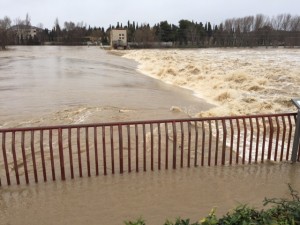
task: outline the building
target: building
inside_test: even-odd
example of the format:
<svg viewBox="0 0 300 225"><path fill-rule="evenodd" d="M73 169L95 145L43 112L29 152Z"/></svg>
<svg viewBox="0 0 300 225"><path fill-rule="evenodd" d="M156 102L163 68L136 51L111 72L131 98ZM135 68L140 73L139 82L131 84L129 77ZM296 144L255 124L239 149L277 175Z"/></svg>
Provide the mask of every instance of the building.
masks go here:
<svg viewBox="0 0 300 225"><path fill-rule="evenodd" d="M19 25L15 25L10 28L11 30L14 34L15 40L15 44L27 44L25 43L29 41L27 40L31 40L37 38L38 33L42 32L43 30L40 28L35 27L33 26Z"/></svg>
<svg viewBox="0 0 300 225"><path fill-rule="evenodd" d="M121 48L127 48L127 30L125 29L112 29L110 33L110 43L111 47L116 48L114 49Z"/></svg>

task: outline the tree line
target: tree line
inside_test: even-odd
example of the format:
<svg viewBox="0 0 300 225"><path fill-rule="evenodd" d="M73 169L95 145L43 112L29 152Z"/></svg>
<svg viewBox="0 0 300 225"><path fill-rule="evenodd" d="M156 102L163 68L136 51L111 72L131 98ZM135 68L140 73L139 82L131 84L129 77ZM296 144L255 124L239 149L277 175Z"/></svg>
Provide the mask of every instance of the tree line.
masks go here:
<svg viewBox="0 0 300 225"><path fill-rule="evenodd" d="M88 26L83 22L76 23L71 21L65 21L62 27L56 18L51 30L44 28L41 23L35 27L31 25L30 16L27 14L25 19L15 19L13 23L9 17L0 18L0 43L2 50L7 45L36 45L48 43L52 44L75 45L90 43L109 44L110 31L113 29L126 29L128 41L132 47L140 47L144 48L149 47L170 46L177 47L245 47L268 46L300 46L300 16L288 14L281 14L271 18L262 14L237 18L228 19L218 25L213 25L209 22L204 23L181 19L176 25L166 21L162 21L152 26L148 24L140 24L128 21L127 24L118 23L105 29L104 27L92 27ZM169 42L169 45L164 44Z"/></svg>

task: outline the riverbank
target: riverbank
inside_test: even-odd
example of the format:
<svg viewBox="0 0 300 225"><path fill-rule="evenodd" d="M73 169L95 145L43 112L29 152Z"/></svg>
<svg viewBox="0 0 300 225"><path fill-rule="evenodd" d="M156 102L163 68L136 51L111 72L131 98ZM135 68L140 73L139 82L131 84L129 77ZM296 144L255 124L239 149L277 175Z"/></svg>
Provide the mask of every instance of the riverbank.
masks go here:
<svg viewBox="0 0 300 225"><path fill-rule="evenodd" d="M194 117L209 116L237 115L287 112L295 110L289 99L298 97L298 91L300 87L300 49L239 49L233 48L231 49L203 49L183 50L179 49L161 50L131 50L126 52L123 57L133 59L139 63L138 70L144 74L174 85L193 90L195 95L204 99L210 103L217 106L205 112L196 113Z"/></svg>

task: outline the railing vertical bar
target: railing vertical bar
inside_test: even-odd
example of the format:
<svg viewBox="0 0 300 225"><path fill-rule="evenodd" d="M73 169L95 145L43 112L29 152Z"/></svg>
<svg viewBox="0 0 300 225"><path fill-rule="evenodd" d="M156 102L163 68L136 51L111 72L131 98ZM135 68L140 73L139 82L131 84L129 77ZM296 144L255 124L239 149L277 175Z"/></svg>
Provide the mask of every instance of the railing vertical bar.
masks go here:
<svg viewBox="0 0 300 225"><path fill-rule="evenodd" d="M293 127L291 121L291 116L288 116L289 125L290 129L289 127L288 143L286 155L286 160L290 159L289 158L289 156L291 141L292 133Z"/></svg>
<svg viewBox="0 0 300 225"><path fill-rule="evenodd" d="M225 120L223 118L222 122L223 132L223 137L222 152L222 165L225 165L226 149L227 132L227 129Z"/></svg>
<svg viewBox="0 0 300 225"><path fill-rule="evenodd" d="M280 161L284 160L283 159L284 148L285 144L286 132L286 125L284 116L280 117L282 118L283 128L283 132L281 146L282 144L281 148Z"/></svg>
<svg viewBox="0 0 300 225"><path fill-rule="evenodd" d="M110 134L111 150L111 160L112 170L112 174L116 173L115 172L114 159L114 147L113 132L113 126L110 126Z"/></svg>
<svg viewBox="0 0 300 225"><path fill-rule="evenodd" d="M233 155L233 148L234 134L233 123L231 118L230 121L230 125L231 133L230 148L230 157L229 161L230 165L232 165Z"/></svg>
<svg viewBox="0 0 300 225"><path fill-rule="evenodd" d="M150 127L151 139L151 153L150 151L151 155L151 169L153 172L154 168L154 142L153 129L153 125L154 124L150 123Z"/></svg>
<svg viewBox="0 0 300 225"><path fill-rule="evenodd" d="M53 135L52 130L51 128L49 131L49 148L50 154L51 166L52 176L52 180L54 181L56 180L55 169L54 159L53 148L53 137L52 139Z"/></svg>
<svg viewBox="0 0 300 225"><path fill-rule="evenodd" d="M34 142L34 130L31 130L31 149L32 159L33 165L34 175L35 183L39 183L38 182L37 168L36 165L35 153Z"/></svg>
<svg viewBox="0 0 300 225"><path fill-rule="evenodd" d="M279 135L280 129L278 117L276 115L276 120L277 132L276 137L275 152L274 161L277 161L278 149L279 139Z"/></svg>
<svg viewBox="0 0 300 225"><path fill-rule="evenodd" d="M11 185L10 176L8 164L7 158L6 147L6 134L4 131L2 134L2 149L3 157L5 168L6 176L7 184L10 185Z"/></svg>
<svg viewBox="0 0 300 225"><path fill-rule="evenodd" d="M183 160L184 146L184 131L183 122L180 122L181 132L181 147L180 145L181 149L180 161L180 165L182 169L183 167Z"/></svg>
<svg viewBox="0 0 300 225"><path fill-rule="evenodd" d="M202 145L201 160L201 166L204 166L204 161L205 147L205 125L203 120L202 123Z"/></svg>
<svg viewBox="0 0 300 225"><path fill-rule="evenodd" d="M172 122L173 136L173 169L176 169L176 158L177 150L176 152L177 146L177 133L176 126L175 122Z"/></svg>
<svg viewBox="0 0 300 225"><path fill-rule="evenodd" d="M47 180L46 168L45 161L44 152L44 148L43 144L44 146L43 139L44 139L43 136L44 136L43 134L43 130L40 130L40 142L41 158L42 162L43 178L45 183Z"/></svg>
<svg viewBox="0 0 300 225"><path fill-rule="evenodd" d="M268 119L270 126L269 142L268 155L268 160L271 160L272 146L273 142L272 144L273 140L273 134L274 130L273 123L271 117L268 117Z"/></svg>
<svg viewBox="0 0 300 225"><path fill-rule="evenodd" d="M29 184L29 179L28 175L27 162L25 150L25 131L22 131L21 138L21 142L22 156L24 168L24 171L26 184Z"/></svg>
<svg viewBox="0 0 300 225"><path fill-rule="evenodd" d="M160 171L161 167L161 132L160 123L157 124L158 128L158 168Z"/></svg>
<svg viewBox="0 0 300 225"><path fill-rule="evenodd" d="M216 143L215 158L215 165L219 164L218 163L218 155L219 141L219 129L218 120L215 120L216 128Z"/></svg>
<svg viewBox="0 0 300 225"><path fill-rule="evenodd" d="M247 137L247 125L244 117L243 120L244 133L243 146L243 153L242 160L242 164L245 164L246 155L246 151Z"/></svg>
<svg viewBox="0 0 300 225"><path fill-rule="evenodd" d="M142 128L143 126L143 170L146 171L146 165L147 167L146 162L146 131L145 124L143 124Z"/></svg>
<svg viewBox="0 0 300 225"><path fill-rule="evenodd" d="M258 117L256 119L256 126L257 130L256 143L255 159L255 163L257 163L258 159L259 144L260 142L260 129Z"/></svg>
<svg viewBox="0 0 300 225"><path fill-rule="evenodd" d="M266 122L264 117L262 117L264 131L263 132L263 139L262 150L262 154L261 161L263 164L264 160L265 150L266 134Z"/></svg>
<svg viewBox="0 0 300 225"><path fill-rule="evenodd" d="M90 166L90 158L89 143L89 131L87 126L85 130L86 147L86 153L87 167L88 177L92 176L91 175Z"/></svg>
<svg viewBox="0 0 300 225"><path fill-rule="evenodd" d="M72 133L71 128L68 128L68 141L69 155L70 165L71 179L74 179L74 174L73 159L72 144Z"/></svg>
<svg viewBox="0 0 300 225"><path fill-rule="evenodd" d="M237 129L238 133L237 134L237 143L236 158L236 164L240 163L239 162L239 159L240 155L239 157L240 151L239 153L240 145L240 126L239 119L236 119Z"/></svg>
<svg viewBox="0 0 300 225"><path fill-rule="evenodd" d="M59 151L60 162L61 174L61 180L65 181L65 170L64 161L63 146L62 131L62 130L60 127L58 130L58 135Z"/></svg>
<svg viewBox="0 0 300 225"><path fill-rule="evenodd" d="M107 171L106 156L106 146L105 131L105 126L102 126L102 138L103 154L103 165L104 175L107 175Z"/></svg>
<svg viewBox="0 0 300 225"><path fill-rule="evenodd" d="M130 131L130 127L131 126L127 125L127 131L128 147L128 171L130 174L131 170L131 144Z"/></svg>
<svg viewBox="0 0 300 225"><path fill-rule="evenodd" d="M191 152L191 125L189 121L188 124L188 157L187 166L190 167Z"/></svg>
<svg viewBox="0 0 300 225"><path fill-rule="evenodd" d="M165 127L166 141L166 145L165 160L165 169L168 169L168 144L169 140L168 129L168 125L169 124L165 123Z"/></svg>
<svg viewBox="0 0 300 225"><path fill-rule="evenodd" d="M252 155L253 139L253 131L254 131L253 127L253 123L251 118L249 118L250 126L250 143L249 154L248 163L251 164L252 160Z"/></svg>
<svg viewBox="0 0 300 225"><path fill-rule="evenodd" d="M12 148L13 160L15 173L17 185L18 184L19 186L20 182L18 168L18 166L16 154L15 139L15 132L12 132Z"/></svg>
<svg viewBox="0 0 300 225"><path fill-rule="evenodd" d="M211 158L212 144L212 129L211 120L207 121L209 122L209 145L208 160L208 166L212 165L211 164Z"/></svg>
<svg viewBox="0 0 300 225"><path fill-rule="evenodd" d="M196 120L195 122L195 153L194 162L194 166L197 167L198 155L198 128Z"/></svg>
<svg viewBox="0 0 300 225"><path fill-rule="evenodd" d="M122 125L119 124L118 126L119 140L119 163L120 169L119 167L120 173L121 174L122 174L124 169L123 166L123 138L122 129Z"/></svg>
<svg viewBox="0 0 300 225"><path fill-rule="evenodd" d="M139 138L138 135L138 126L139 125L135 124L135 137L136 153L136 172L139 172L139 148L138 143L139 145L138 138Z"/></svg>
<svg viewBox="0 0 300 225"><path fill-rule="evenodd" d="M79 176L82 177L82 168L81 155L81 151L80 136L80 129L78 126L77 131L77 148L78 152L77 150L78 155L78 159L79 171Z"/></svg>
<svg viewBox="0 0 300 225"><path fill-rule="evenodd" d="M98 141L97 136L98 138L97 132L97 128L95 125L94 130L94 144L95 158L96 176L100 175L99 174L99 170L98 157Z"/></svg>

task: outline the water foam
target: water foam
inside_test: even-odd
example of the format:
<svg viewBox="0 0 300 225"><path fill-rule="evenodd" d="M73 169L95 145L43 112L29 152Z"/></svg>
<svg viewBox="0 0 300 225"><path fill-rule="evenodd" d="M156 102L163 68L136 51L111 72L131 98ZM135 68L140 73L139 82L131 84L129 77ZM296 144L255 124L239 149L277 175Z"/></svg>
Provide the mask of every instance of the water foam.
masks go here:
<svg viewBox="0 0 300 225"><path fill-rule="evenodd" d="M271 113L291 111L295 110L290 102L290 99L298 96L298 91L300 87L300 49L210 49L200 50L135 50L127 52L124 57L136 60L139 64L138 70L144 74L171 84L192 90L195 96L203 98L209 102L216 105L216 107L206 112L199 112L196 116L233 115L267 113Z"/></svg>

